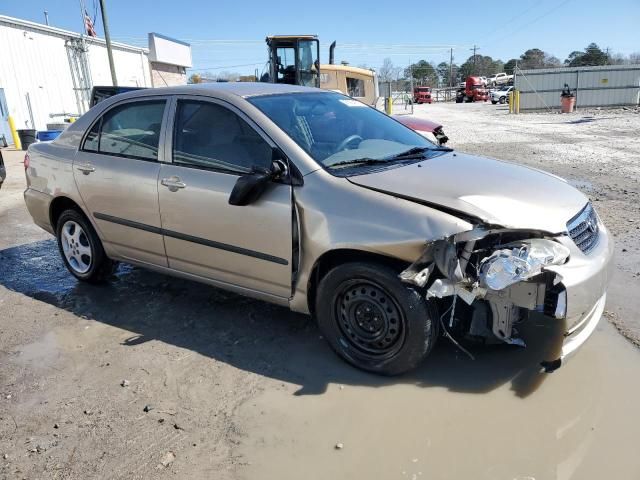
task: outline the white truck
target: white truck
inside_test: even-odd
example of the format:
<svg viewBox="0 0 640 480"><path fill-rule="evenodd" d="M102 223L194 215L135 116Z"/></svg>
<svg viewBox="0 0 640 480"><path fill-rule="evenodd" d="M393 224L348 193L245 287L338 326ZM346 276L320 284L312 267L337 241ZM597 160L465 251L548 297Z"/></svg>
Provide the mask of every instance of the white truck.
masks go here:
<svg viewBox="0 0 640 480"><path fill-rule="evenodd" d="M487 81L488 85L493 86L502 85L506 85L513 82L514 75L508 75L504 73L498 73L488 78Z"/></svg>

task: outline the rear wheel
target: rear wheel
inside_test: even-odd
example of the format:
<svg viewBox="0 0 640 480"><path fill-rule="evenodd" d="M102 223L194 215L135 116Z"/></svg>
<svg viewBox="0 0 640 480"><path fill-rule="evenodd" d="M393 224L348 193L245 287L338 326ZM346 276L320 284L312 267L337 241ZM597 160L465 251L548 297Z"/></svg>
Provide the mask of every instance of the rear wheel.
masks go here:
<svg viewBox="0 0 640 480"><path fill-rule="evenodd" d="M115 265L106 255L99 238L88 220L77 210L70 209L63 212L58 219L56 233L60 253L67 269L78 279L92 283L98 283L103 281L113 273Z"/></svg>
<svg viewBox="0 0 640 480"><path fill-rule="evenodd" d="M415 368L427 355L435 343L438 333L438 327L432 310L419 292L401 282L396 271L386 266L366 263L349 263L333 268L319 283L316 310L320 328L334 350L349 363L364 370L387 375L396 375Z"/></svg>
<svg viewBox="0 0 640 480"><path fill-rule="evenodd" d="M499 102L501 104L505 104L506 102L506 97L500 97Z"/></svg>

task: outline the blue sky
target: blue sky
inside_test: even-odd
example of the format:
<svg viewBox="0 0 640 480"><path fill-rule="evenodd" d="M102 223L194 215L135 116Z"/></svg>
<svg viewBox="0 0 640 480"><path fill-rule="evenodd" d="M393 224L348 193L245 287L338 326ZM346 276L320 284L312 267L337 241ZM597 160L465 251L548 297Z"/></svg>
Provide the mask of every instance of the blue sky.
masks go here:
<svg viewBox="0 0 640 480"><path fill-rule="evenodd" d="M153 31L192 43L194 70L217 72L225 70L246 73L261 69L266 59L265 36L269 34L313 33L321 37L321 62L327 62L329 44L337 39L336 60L347 60L354 65L364 64L376 68L389 56L398 67L422 59L437 63L449 60L449 48L453 46L456 63L462 63L471 53L470 48L475 44L480 47L479 53L504 60L517 57L528 48L540 48L563 60L572 50L582 50L590 41L624 54L640 51L638 24L640 17L640 0L521 0L517 2L500 1L412 2L402 4L386 1L323 0L319 2L247 0L232 2L220 0L106 0L111 33L114 40L146 46L146 33ZM51 25L76 31L82 29L79 0L0 0L0 14L7 15L44 23L43 10L48 9ZM457 13L453 6L464 6L481 13L477 15ZM83 0L91 14L99 0ZM98 34L102 36L102 23L97 19Z"/></svg>

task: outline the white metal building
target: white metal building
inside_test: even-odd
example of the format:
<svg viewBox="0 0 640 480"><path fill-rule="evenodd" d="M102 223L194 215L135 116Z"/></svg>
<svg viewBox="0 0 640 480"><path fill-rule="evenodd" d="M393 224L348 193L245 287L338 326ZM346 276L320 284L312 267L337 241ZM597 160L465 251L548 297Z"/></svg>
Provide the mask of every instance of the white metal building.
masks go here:
<svg viewBox="0 0 640 480"><path fill-rule="evenodd" d="M576 98L576 108L585 107L607 107L629 105L638 105L640 101L640 65L610 65L606 66L570 67L516 71L515 88L520 90L520 111L537 110L550 108L555 109L560 108L560 95L566 83Z"/></svg>
<svg viewBox="0 0 640 480"><path fill-rule="evenodd" d="M2 54L0 58L0 132L11 142L7 121L8 114L12 116L18 129L25 128L46 130L49 123L60 123L67 117L84 113L88 108L91 88L95 85L112 85L105 40L37 23L0 15L0 43ZM157 34L149 34L149 41L153 51L150 56L149 49L117 43L112 43L118 85L146 87L173 85L186 83L186 68L191 67L191 51L189 45Z"/></svg>

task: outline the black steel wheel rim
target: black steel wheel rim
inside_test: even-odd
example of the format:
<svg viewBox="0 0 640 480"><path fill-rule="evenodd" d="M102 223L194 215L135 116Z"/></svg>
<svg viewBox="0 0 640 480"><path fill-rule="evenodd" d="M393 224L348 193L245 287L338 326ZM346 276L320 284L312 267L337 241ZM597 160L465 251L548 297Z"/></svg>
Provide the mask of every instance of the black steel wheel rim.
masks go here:
<svg viewBox="0 0 640 480"><path fill-rule="evenodd" d="M406 324L404 315L395 298L374 282L362 279L347 281L342 285L336 298L335 315L338 327L342 334L343 341L362 355L377 359L391 357L395 355L403 345L406 333Z"/></svg>

